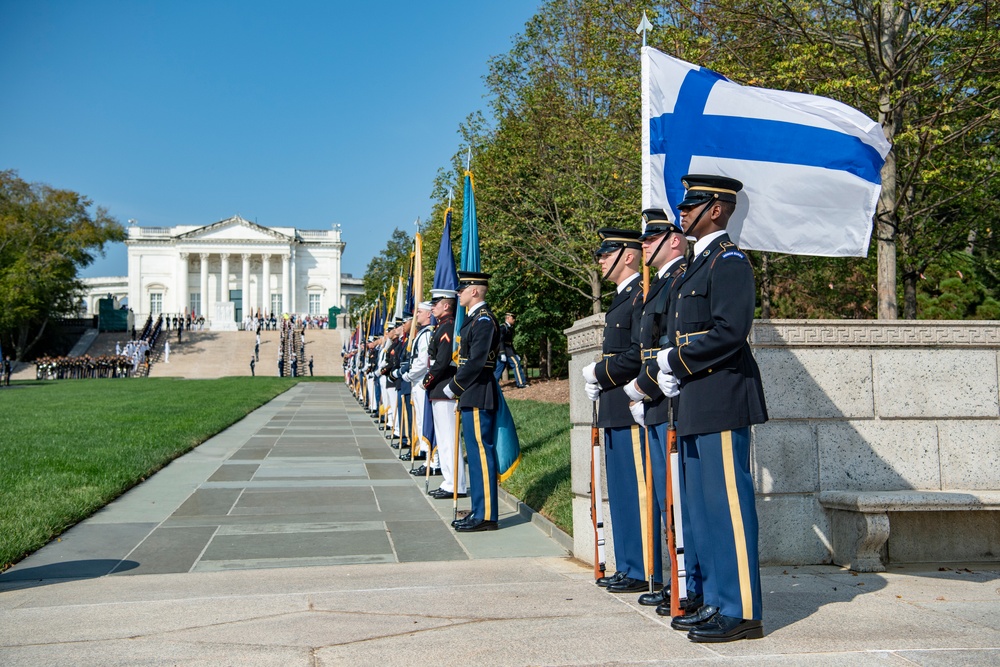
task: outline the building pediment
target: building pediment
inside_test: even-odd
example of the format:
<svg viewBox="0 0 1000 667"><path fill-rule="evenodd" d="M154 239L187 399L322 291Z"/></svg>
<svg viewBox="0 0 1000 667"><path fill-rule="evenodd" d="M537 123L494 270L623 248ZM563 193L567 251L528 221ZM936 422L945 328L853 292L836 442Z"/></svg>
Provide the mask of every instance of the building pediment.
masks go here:
<svg viewBox="0 0 1000 667"><path fill-rule="evenodd" d="M280 241L287 244L295 241L292 237L244 219L238 215L179 235L176 239L186 241L211 241L269 242Z"/></svg>

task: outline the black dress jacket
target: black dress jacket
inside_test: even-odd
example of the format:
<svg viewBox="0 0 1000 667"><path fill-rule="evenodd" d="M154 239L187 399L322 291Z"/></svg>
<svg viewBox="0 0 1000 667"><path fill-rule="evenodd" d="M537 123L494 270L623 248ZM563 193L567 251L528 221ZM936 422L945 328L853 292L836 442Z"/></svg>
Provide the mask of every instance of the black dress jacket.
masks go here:
<svg viewBox="0 0 1000 667"><path fill-rule="evenodd" d="M449 400L444 393L444 388L455 372L455 367L452 363L452 358L454 327L454 316L450 314L437 323L428 346L430 368L423 381L424 388L428 391L428 395L431 400Z"/></svg>
<svg viewBox="0 0 1000 667"><path fill-rule="evenodd" d="M721 432L764 422L768 419L760 373L748 342L753 320L756 296L753 271L748 258L730 239L726 233L712 240L704 251L694 258L684 275L678 280L672 344L674 348L669 355L670 368L681 383L677 419L678 436Z"/></svg>
<svg viewBox="0 0 1000 667"><path fill-rule="evenodd" d="M595 371L602 392L599 403L598 426L619 428L632 426L635 422L629 409L629 399L622 386L636 377L640 368L640 353L639 330L643 301L642 282L640 277L631 281L628 286L615 296L605 316L605 325L602 351L604 357L596 364Z"/></svg>
<svg viewBox="0 0 1000 667"><path fill-rule="evenodd" d="M642 366L636 381L641 391L649 397L645 405L645 423L649 426L667 423L669 416L669 402L660 390L655 377L659 369L655 356L661 347L660 342L662 337L672 330L674 306L673 302L676 295L676 286L686 267L683 259L673 264L667 271L650 289L644 304L640 327L640 341L642 352ZM675 410L674 415L676 420L677 396L673 400Z"/></svg>
<svg viewBox="0 0 1000 667"><path fill-rule="evenodd" d="M498 386L493 374L499 354L500 342L499 324L493 314L484 303L474 311L468 313L460 332L459 366L450 383L451 390L459 399L459 408L476 408L493 411L499 407Z"/></svg>

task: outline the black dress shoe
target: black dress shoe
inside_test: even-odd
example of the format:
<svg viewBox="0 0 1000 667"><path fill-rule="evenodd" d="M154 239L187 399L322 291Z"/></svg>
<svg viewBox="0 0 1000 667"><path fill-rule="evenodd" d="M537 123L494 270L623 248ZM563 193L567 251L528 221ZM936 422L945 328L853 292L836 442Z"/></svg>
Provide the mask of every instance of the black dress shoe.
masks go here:
<svg viewBox="0 0 1000 667"><path fill-rule="evenodd" d="M670 592L668 588L664 587L653 593L646 592L639 596L638 601L639 604L645 606L656 606L665 605L669 608L670 600Z"/></svg>
<svg viewBox="0 0 1000 667"><path fill-rule="evenodd" d="M394 449L400 449L400 444L396 443L390 438L390 447Z"/></svg>
<svg viewBox="0 0 1000 667"><path fill-rule="evenodd" d="M679 606L683 614L694 613L703 605L703 595L698 595L691 598L681 600ZM656 608L657 615L664 616L672 616L670 608L670 602L669 595L665 602Z"/></svg>
<svg viewBox="0 0 1000 667"><path fill-rule="evenodd" d="M719 613L719 608L711 605L702 605L695 613L682 616L674 617L671 623L671 627L676 630L683 631L689 631L697 626L707 622Z"/></svg>
<svg viewBox="0 0 1000 667"><path fill-rule="evenodd" d="M426 459L426 453L424 452L420 452L414 457L413 458L414 461L425 461Z"/></svg>
<svg viewBox="0 0 1000 667"><path fill-rule="evenodd" d="M612 575L598 578L595 583L601 587L606 587L613 583L615 583L626 577L627 573L623 571L617 571Z"/></svg>
<svg viewBox="0 0 1000 667"><path fill-rule="evenodd" d="M482 521L473 521L455 526L455 530L458 532L476 532L491 531L499 529L496 521L480 520Z"/></svg>
<svg viewBox="0 0 1000 667"><path fill-rule="evenodd" d="M710 621L692 628L688 634L690 640L701 643L719 643L735 641L742 639L759 639L764 636L762 622L758 620L744 619L716 614Z"/></svg>
<svg viewBox="0 0 1000 667"><path fill-rule="evenodd" d="M704 602L703 595L697 595L680 601L680 607L684 610L686 614L696 612L703 606Z"/></svg>
<svg viewBox="0 0 1000 667"><path fill-rule="evenodd" d="M416 476L424 476L426 472L426 465L420 465L420 466L411 470L409 474Z"/></svg>
<svg viewBox="0 0 1000 667"><path fill-rule="evenodd" d="M455 519L451 522L452 527L456 527L461 524L470 523L476 521L473 516L473 515L470 511L469 513L459 518Z"/></svg>
<svg viewBox="0 0 1000 667"><path fill-rule="evenodd" d="M438 488L428 493L429 496L436 499L450 499L454 497L453 491L448 491ZM468 493L458 493L457 496L459 498L466 498Z"/></svg>
<svg viewBox="0 0 1000 667"><path fill-rule="evenodd" d="M399 458L402 461L410 461L412 457L411 458L411 453L407 452L400 455Z"/></svg>
<svg viewBox="0 0 1000 667"><path fill-rule="evenodd" d="M607 588L608 592L617 593L628 593L637 592L648 589L648 584L645 580L631 578L626 576L617 582L610 584Z"/></svg>

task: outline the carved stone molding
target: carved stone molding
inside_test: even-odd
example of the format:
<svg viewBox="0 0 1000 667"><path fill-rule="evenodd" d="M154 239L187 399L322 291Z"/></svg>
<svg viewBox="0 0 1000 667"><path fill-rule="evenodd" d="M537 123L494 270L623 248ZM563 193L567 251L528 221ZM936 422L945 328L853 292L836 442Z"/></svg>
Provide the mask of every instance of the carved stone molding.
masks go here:
<svg viewBox="0 0 1000 667"><path fill-rule="evenodd" d="M917 347L946 346L1000 348L1000 323L989 321L867 321L845 320L763 320L754 323L750 338L751 344L756 347Z"/></svg>
<svg viewBox="0 0 1000 667"><path fill-rule="evenodd" d="M567 336L567 350L570 355L582 352L602 348L603 340L603 331L605 323L605 316L603 312L583 319L576 321L572 327L563 331Z"/></svg>

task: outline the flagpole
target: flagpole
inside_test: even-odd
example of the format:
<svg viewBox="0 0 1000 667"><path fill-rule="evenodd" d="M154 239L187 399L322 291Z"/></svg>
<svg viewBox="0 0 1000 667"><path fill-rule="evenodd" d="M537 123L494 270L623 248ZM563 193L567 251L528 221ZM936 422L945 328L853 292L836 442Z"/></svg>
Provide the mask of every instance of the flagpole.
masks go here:
<svg viewBox="0 0 1000 667"><path fill-rule="evenodd" d="M655 566L653 562L655 551L652 537L655 532L653 526L655 499L654 494L650 439L650 430L648 426L644 426L645 436L645 459L646 513L649 529L644 535L644 548L645 556L644 561L649 592L654 593L654 580ZM635 31L642 36L642 48L646 48L646 33L653 27L644 10L641 22ZM650 272L648 263L644 256L643 261L643 275L642 282L644 305L649 291ZM648 145L648 123L643 123L642 129L644 141L643 146ZM643 193L647 191L646 183L643 181ZM645 120L645 105L643 105L643 117ZM649 206L647 202L643 201L644 208ZM643 221L643 231L645 231L645 222Z"/></svg>

